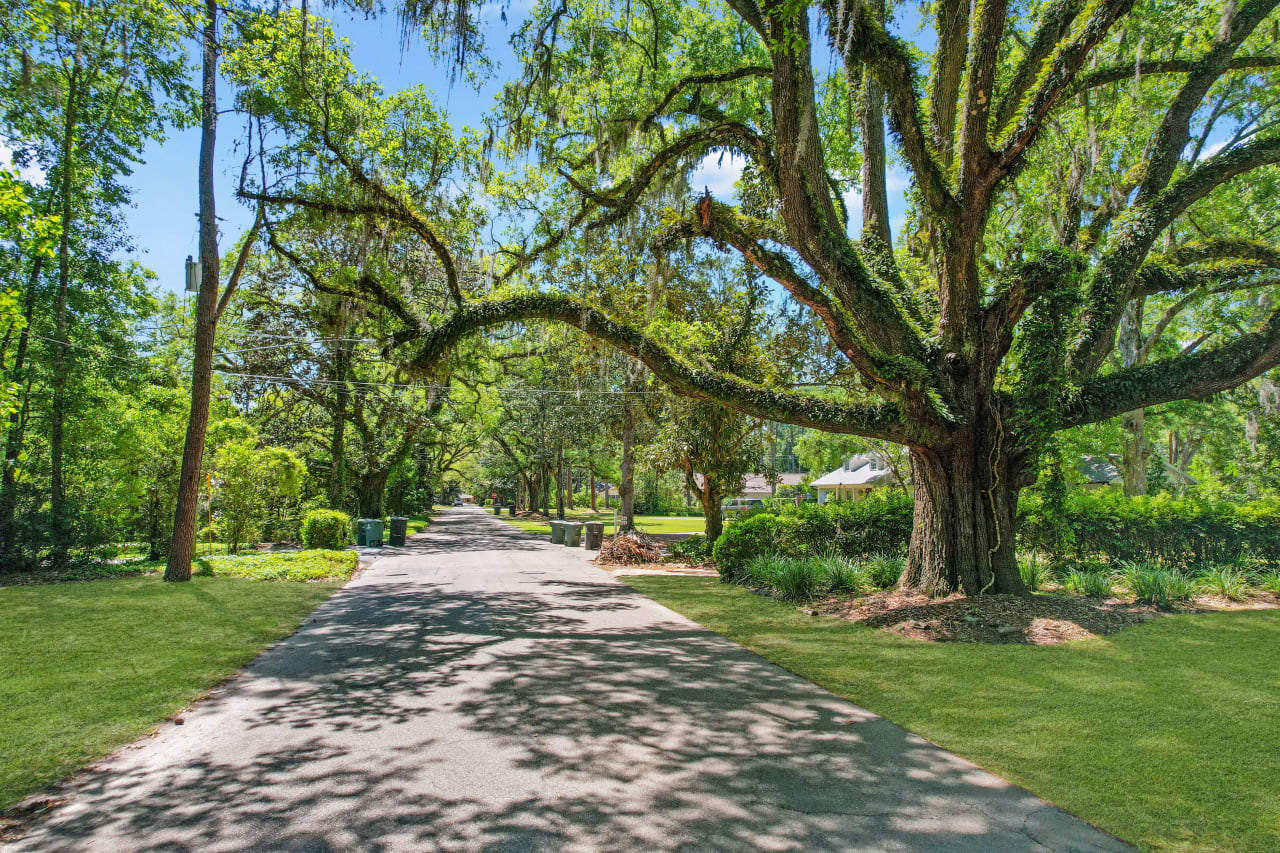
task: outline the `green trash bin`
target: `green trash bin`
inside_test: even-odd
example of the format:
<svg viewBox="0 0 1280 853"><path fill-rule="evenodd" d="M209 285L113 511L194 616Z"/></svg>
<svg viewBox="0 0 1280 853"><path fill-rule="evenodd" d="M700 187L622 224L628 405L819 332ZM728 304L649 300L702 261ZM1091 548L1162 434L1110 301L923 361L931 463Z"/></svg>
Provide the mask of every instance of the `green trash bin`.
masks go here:
<svg viewBox="0 0 1280 853"><path fill-rule="evenodd" d="M365 547L383 547L383 542L384 525L382 519L359 519L357 523L357 545Z"/></svg>
<svg viewBox="0 0 1280 853"><path fill-rule="evenodd" d="M592 522L585 523L584 547L589 550L599 550L602 546L604 522Z"/></svg>
<svg viewBox="0 0 1280 853"><path fill-rule="evenodd" d="M393 547L401 547L405 545L408 519L407 517L391 517L389 527L389 544Z"/></svg>
<svg viewBox="0 0 1280 853"><path fill-rule="evenodd" d="M502 505L495 501L492 507L493 515L497 516L501 515Z"/></svg>
<svg viewBox="0 0 1280 853"><path fill-rule="evenodd" d="M574 548L580 547L580 542L583 524L579 522L568 522L564 524L565 531L564 538L564 546Z"/></svg>
<svg viewBox="0 0 1280 853"><path fill-rule="evenodd" d="M565 535L565 522L558 520L553 520L549 522L551 531L551 544L563 544Z"/></svg>
<svg viewBox="0 0 1280 853"><path fill-rule="evenodd" d="M516 505L513 503L508 506L508 515L514 517L516 513Z"/></svg>

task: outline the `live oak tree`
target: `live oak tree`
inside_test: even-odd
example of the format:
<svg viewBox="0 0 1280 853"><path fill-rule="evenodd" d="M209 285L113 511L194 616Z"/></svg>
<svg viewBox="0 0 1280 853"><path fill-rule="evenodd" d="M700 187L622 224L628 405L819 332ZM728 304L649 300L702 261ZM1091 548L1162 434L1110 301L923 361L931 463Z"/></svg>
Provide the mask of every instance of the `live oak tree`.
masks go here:
<svg viewBox="0 0 1280 853"><path fill-rule="evenodd" d="M483 292L454 289L452 304L431 311L373 281L368 292L401 308L397 344L415 347L417 365L429 368L480 328L537 320L572 325L636 358L677 392L762 418L891 442L910 449L916 522L903 584L932 591L1024 593L1013 553L1018 494L1034 479L1038 452L1055 432L1173 400L1200 398L1244 383L1280 362L1280 312L1273 309L1212 344L1127 366L1109 363L1125 311L1134 298L1246 287L1271 266L1249 247L1217 241L1172 263L1162 242L1183 216L1229 201L1217 191L1280 163L1280 136L1270 128L1226 139L1212 158L1190 158L1187 147L1204 131L1204 103L1241 79L1266 80L1280 61L1273 38L1276 0L1173 6L1124 0L1057 0L1029 9L1003 2L940 1L932 5L935 40L926 58L884 25L880 9L863 3L653 2L643 8L560 1L539 6L518 40L525 75L504 94L502 153L534 155L528 183L504 196L543 215L507 252L511 269ZM758 385L713 367L634 321L620 320L599 302L573 296L560 273L584 233L610 237L652 202L654 186L673 182L713 152L730 153L746 163L734 204L707 195L666 211L664 232L652 235L659 253L681 240L740 254L816 318L858 382L858 394L820 395ZM426 194L394 149L334 131L340 102L311 95L309 108L288 113L303 143L359 190L358 201L325 192L329 175L272 195L268 202L365 215L418 233L453 282L456 251L440 238L451 207ZM1129 184L1100 193L1069 192L1061 218L1070 225L1057 238L998 239L1044 213L1026 199L1036 177L1072 161L1044 156L1055 142L1074 151L1088 135L1071 133L1094 93L1119 85L1138 87L1154 119L1133 143L1116 151ZM907 169L912 205L906 237L893 246L884 183L889 153ZM862 232L851 238L849 203L859 186ZM409 12L428 14L436 5L415 3Z"/></svg>

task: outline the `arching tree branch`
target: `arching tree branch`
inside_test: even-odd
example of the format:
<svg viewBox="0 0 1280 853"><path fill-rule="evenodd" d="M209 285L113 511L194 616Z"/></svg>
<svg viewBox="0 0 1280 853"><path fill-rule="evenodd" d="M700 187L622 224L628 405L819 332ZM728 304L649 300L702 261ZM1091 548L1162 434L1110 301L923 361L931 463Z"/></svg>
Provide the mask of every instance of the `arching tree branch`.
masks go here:
<svg viewBox="0 0 1280 853"><path fill-rule="evenodd" d="M1182 399L1200 399L1243 383L1280 364L1280 310L1256 331L1241 335L1223 346L1142 365L1095 378L1085 385L1076 399L1067 406L1064 426L1075 426L1097 422L1136 409Z"/></svg>
<svg viewBox="0 0 1280 853"><path fill-rule="evenodd" d="M775 391L723 374L693 366L662 345L632 327L616 321L592 306L567 296L552 294L529 294L503 300L469 303L435 328L413 338L419 347L413 365L424 370L439 362L450 349L476 331L501 324L537 320L558 322L575 327L646 364L656 377L681 395L717 403L753 416L825 430L906 443L921 436L913 433L893 405L865 406L842 404L802 394Z"/></svg>

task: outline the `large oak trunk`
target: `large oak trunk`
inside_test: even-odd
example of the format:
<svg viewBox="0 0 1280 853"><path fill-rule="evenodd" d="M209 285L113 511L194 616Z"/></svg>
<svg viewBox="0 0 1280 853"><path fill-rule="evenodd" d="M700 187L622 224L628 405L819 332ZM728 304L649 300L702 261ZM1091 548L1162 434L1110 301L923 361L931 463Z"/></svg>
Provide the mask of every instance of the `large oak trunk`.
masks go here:
<svg viewBox="0 0 1280 853"><path fill-rule="evenodd" d="M960 591L970 595L988 593L1027 594L1016 564L1015 546L1017 487L1007 462L988 463L989 454L979 452L984 442L969 440L943 451L925 448L912 448L911 455L914 490L914 525L907 566L900 585L937 595Z"/></svg>

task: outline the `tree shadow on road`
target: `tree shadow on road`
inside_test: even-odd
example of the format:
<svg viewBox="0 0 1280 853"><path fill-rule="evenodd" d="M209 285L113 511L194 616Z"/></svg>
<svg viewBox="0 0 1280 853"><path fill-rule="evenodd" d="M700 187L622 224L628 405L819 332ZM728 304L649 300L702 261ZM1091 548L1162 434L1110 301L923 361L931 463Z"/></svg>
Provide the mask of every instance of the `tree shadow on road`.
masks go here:
<svg viewBox="0 0 1280 853"><path fill-rule="evenodd" d="M236 721L218 742L195 743L167 765L134 762L86 777L75 809L62 810L30 840L35 849L109 848L103 839L123 839L134 850L740 850L970 850L1091 849L1107 837L881 719L861 711L709 632L678 620L654 624L652 605L629 588L605 578L598 582L547 582L528 592L468 592L422 584L367 584L341 592L297 635L259 659L248 676L191 715Z"/></svg>

